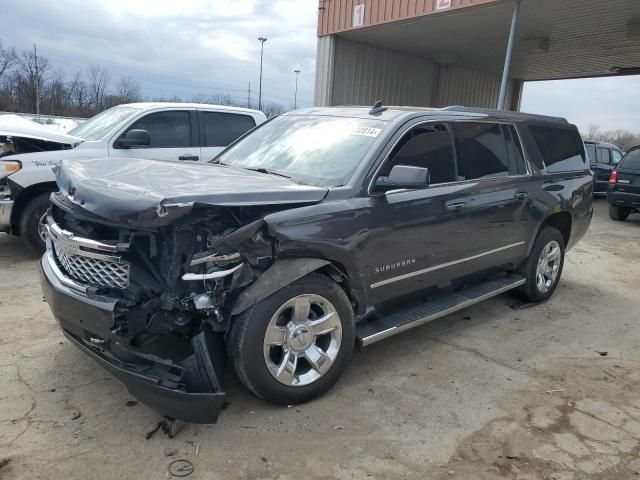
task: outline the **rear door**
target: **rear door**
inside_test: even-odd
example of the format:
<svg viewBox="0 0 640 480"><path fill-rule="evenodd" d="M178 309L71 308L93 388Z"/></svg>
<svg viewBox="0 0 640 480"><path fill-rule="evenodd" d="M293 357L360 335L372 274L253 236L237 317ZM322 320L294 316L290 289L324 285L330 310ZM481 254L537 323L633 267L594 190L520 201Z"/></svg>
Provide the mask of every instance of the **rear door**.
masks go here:
<svg viewBox="0 0 640 480"><path fill-rule="evenodd" d="M611 153L611 149L605 146L598 145L596 148L596 167L594 172L596 176L597 188L596 186L598 192L606 192L608 184L609 177L613 169Z"/></svg>
<svg viewBox="0 0 640 480"><path fill-rule="evenodd" d="M198 161L200 157L197 122L195 109L176 109L151 112L134 121L112 140L110 156L119 157L130 157L178 161ZM119 148L114 145L116 139L134 129L140 129L148 131L150 138L150 145L132 148Z"/></svg>
<svg viewBox="0 0 640 480"><path fill-rule="evenodd" d="M531 178L528 174L516 129L512 124L461 121L452 124L457 160L457 180L464 183L465 187L456 198L451 200L450 206L460 205L454 213L460 216L459 223L464 229L458 233L465 237L464 261L464 275L471 274L490 268L516 264L524 258L532 222L530 216Z"/></svg>
<svg viewBox="0 0 640 480"><path fill-rule="evenodd" d="M225 111L221 111L203 110L199 109L198 114L200 121L201 157L206 161L211 160L225 148L241 136L256 126L256 122L252 116L244 114Z"/></svg>

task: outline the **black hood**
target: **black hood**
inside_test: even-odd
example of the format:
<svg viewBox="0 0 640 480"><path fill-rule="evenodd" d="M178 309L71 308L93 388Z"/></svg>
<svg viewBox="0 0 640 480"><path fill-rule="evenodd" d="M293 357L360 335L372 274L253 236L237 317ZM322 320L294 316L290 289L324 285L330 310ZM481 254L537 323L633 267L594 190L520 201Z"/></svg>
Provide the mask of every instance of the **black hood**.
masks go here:
<svg viewBox="0 0 640 480"><path fill-rule="evenodd" d="M320 202L329 191L325 188L298 184L286 178L233 167L210 164L199 164L129 158L100 158L88 160L66 160L54 169L61 192L75 204L93 214L113 222L133 227L146 228L167 225L189 214L195 206L236 206L308 204Z"/></svg>

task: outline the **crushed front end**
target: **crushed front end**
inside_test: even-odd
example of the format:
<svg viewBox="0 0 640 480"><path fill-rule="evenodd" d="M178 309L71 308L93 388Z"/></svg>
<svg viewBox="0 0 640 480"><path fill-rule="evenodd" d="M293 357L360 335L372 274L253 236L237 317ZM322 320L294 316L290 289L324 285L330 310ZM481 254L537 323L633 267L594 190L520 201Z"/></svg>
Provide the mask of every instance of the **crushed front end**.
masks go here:
<svg viewBox="0 0 640 480"><path fill-rule="evenodd" d="M226 209L204 208L171 225L141 230L115 224L90 214L59 193L53 195L48 220L47 250L41 261L42 289L56 319L68 339L125 383L131 394L167 417L195 423L215 423L225 398L221 383L225 361L224 335L228 328L231 307L237 293L270 264L273 246L262 233L261 209Z"/></svg>

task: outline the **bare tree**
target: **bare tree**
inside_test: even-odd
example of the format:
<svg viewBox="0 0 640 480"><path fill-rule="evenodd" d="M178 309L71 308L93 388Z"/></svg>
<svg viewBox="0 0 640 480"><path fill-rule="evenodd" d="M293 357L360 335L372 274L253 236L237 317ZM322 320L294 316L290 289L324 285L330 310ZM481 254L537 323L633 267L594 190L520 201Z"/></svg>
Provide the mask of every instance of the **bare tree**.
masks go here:
<svg viewBox="0 0 640 480"><path fill-rule="evenodd" d="M129 77L122 77L119 82L117 88L117 97L119 97L119 103L132 103L140 101L141 97L141 89L139 84L132 77L128 76Z"/></svg>
<svg viewBox="0 0 640 480"><path fill-rule="evenodd" d="M22 79L21 93L24 97L24 102L26 103L28 111L35 112L36 110L45 80L50 68L49 62L47 58L42 56L36 56L35 52L27 50L21 53L17 58L17 62L18 72Z"/></svg>
<svg viewBox="0 0 640 480"><path fill-rule="evenodd" d="M99 65L95 64L91 64L88 70L88 91L90 100L93 108L97 111L102 110L105 106L105 97L110 79L109 73Z"/></svg>
<svg viewBox="0 0 640 480"><path fill-rule="evenodd" d="M11 68L17 63L17 57L16 52L14 47L4 49L2 45L2 41L0 39L0 78L2 78L3 74Z"/></svg>
<svg viewBox="0 0 640 480"><path fill-rule="evenodd" d="M263 104L262 112L268 117L266 118L271 118L279 115L285 112L285 108L281 105L276 103L269 103L264 105Z"/></svg>
<svg viewBox="0 0 640 480"><path fill-rule="evenodd" d="M635 134L627 130L622 129L612 130L604 130L598 125L591 124L583 135L584 139L610 143L611 143L616 145L624 150L628 150L632 147L640 144L640 134Z"/></svg>
<svg viewBox="0 0 640 480"><path fill-rule="evenodd" d="M72 80L68 84L67 88L68 92L69 102L74 114L82 116L86 115L89 105L89 96L87 84L82 78L81 73L77 72Z"/></svg>

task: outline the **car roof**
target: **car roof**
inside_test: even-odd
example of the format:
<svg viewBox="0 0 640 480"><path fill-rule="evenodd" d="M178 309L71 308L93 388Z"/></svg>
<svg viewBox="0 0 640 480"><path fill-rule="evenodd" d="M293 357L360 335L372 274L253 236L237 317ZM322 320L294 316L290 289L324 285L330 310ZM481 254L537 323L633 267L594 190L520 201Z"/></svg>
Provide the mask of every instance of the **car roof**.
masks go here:
<svg viewBox="0 0 640 480"><path fill-rule="evenodd" d="M585 145L586 144L595 144L604 146L610 148L614 148L618 150L622 150L617 145L607 142L598 141L594 140L584 140Z"/></svg>
<svg viewBox="0 0 640 480"><path fill-rule="evenodd" d="M315 107L297 110L283 114L286 115L302 115L329 116L374 119L385 121L395 121L403 118L427 115L436 119L440 118L444 119L453 117L499 119L516 122L527 121L539 121L568 124L565 118L517 112L458 106L453 106L442 108L419 107L409 106L385 106L374 111L371 106L337 106L335 107Z"/></svg>
<svg viewBox="0 0 640 480"><path fill-rule="evenodd" d="M264 115L262 111L247 108L221 105L197 103L166 102L138 102L136 103L122 104L121 106L136 108L142 110L147 110L159 108L194 108L207 109L209 108L221 111L246 112L246 113Z"/></svg>

